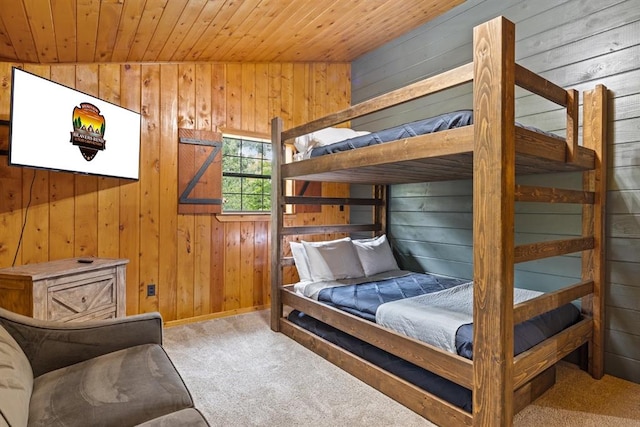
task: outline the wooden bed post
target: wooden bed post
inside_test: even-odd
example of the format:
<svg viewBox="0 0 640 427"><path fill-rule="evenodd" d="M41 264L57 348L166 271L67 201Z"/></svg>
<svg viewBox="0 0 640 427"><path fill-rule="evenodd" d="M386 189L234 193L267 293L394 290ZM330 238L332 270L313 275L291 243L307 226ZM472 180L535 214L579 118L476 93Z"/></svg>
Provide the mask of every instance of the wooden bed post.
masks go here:
<svg viewBox="0 0 640 427"><path fill-rule="evenodd" d="M511 426L513 422L513 347L514 218L515 182L515 128L514 119L515 51L515 25L502 16L474 28L474 82L473 86L474 114L473 202L474 282L473 426Z"/></svg>
<svg viewBox="0 0 640 427"><path fill-rule="evenodd" d="M281 137L283 126L283 122L281 118L277 117L271 121L272 158L271 205L271 248L270 252L271 260L271 317L270 324L273 331L280 332L280 319L283 314L283 310L282 297L279 291L283 281L283 273L281 264L282 250L282 232L283 226L284 204L283 182L281 176L280 166L283 160L284 153L283 152L284 148Z"/></svg>
<svg viewBox="0 0 640 427"><path fill-rule="evenodd" d="M383 200L385 204L381 205L374 205L374 216L373 220L374 224L378 224L380 227L380 234L387 234L387 225L388 199L388 186L384 185L375 185L373 189L373 195L374 199Z"/></svg>
<svg viewBox="0 0 640 427"><path fill-rule="evenodd" d="M607 88L602 85L597 85L595 89L585 92L583 111L583 145L595 151L595 169L583 174L583 190L595 192L594 205L583 205L582 219L583 223L582 230L583 236L593 236L594 242L594 249L587 251L583 251L582 268L582 280L593 280L594 284L593 294L582 299L582 310L584 314L592 316L594 324L592 340L589 347L589 359L588 368L591 375L598 380L604 375L604 321L605 271L605 247L604 236L606 191L607 139Z"/></svg>

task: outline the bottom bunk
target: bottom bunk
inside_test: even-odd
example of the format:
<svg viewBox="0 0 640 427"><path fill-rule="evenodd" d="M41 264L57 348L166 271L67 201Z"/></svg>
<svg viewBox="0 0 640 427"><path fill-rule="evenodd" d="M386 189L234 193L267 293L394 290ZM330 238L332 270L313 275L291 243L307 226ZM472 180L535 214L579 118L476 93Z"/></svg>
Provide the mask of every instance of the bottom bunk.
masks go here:
<svg viewBox="0 0 640 427"><path fill-rule="evenodd" d="M349 285L327 282L323 282L324 288L320 290L309 284L298 286L296 293L309 292L321 303L373 322L378 322L395 331L446 350L471 360L473 356L473 324L469 322L470 316L464 314L465 302L458 297L451 299L451 295L461 295L464 300L471 301L472 284L463 280L422 273L394 272L378 280ZM344 332L298 310L292 310L287 317L287 321L325 340L421 389L430 393L469 413L472 413L472 394L471 390ZM518 324L514 327L514 356L521 354L550 337L580 321L580 311L572 304L566 304L555 309ZM524 295L532 297L537 294L525 291ZM446 306L452 302L456 305L453 309Z"/></svg>
<svg viewBox="0 0 640 427"><path fill-rule="evenodd" d="M280 330L429 419L433 419L434 413L424 413L428 402L439 408L446 407L444 423L466 425L471 422L473 410L474 285L472 281L433 274L412 272L399 269L385 234L374 238L355 240L348 238L316 242L291 242L292 255L301 281L278 289L283 304L291 309L288 316L279 318ZM592 323L571 302L575 297L561 299L538 314L522 316L522 321L514 322L512 348L514 360L524 361L524 369L516 370L514 410L520 409L553 383L546 369L553 369L555 362L587 341ZM535 291L513 288L513 304L519 305L555 297ZM405 392L394 397L395 387L412 390L407 399ZM387 382L391 384L386 392L381 386Z"/></svg>

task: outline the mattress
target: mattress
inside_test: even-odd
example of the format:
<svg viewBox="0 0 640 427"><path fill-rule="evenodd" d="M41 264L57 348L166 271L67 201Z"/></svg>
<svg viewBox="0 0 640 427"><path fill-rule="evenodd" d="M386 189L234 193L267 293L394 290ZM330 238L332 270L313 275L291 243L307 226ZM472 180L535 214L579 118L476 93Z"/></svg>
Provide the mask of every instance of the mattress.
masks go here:
<svg viewBox="0 0 640 427"><path fill-rule="evenodd" d="M334 328L308 315L294 310L288 316L288 320L297 325L334 344L417 386L469 412L472 410L472 394L470 390L385 351Z"/></svg>
<svg viewBox="0 0 640 427"><path fill-rule="evenodd" d="M420 120L397 126L380 131L359 136L312 149L310 155L311 158L329 154L364 147L435 132L451 129L468 125L473 124L473 115L472 110L460 110Z"/></svg>
<svg viewBox="0 0 640 427"><path fill-rule="evenodd" d="M473 124L473 110L459 110L420 120L397 126L376 132L369 133L340 141L330 144L316 147L311 150L309 156L311 158L358 148L376 145L389 142L441 131L448 130ZM544 131L535 127L525 125L515 122L516 126L523 128L557 139L563 138L551 132Z"/></svg>

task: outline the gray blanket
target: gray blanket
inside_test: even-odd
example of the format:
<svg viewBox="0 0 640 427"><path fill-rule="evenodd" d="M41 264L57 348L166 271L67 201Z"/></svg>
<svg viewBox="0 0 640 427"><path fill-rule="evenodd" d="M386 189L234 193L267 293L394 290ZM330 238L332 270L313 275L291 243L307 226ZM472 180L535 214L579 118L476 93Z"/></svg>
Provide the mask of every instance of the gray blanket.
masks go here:
<svg viewBox="0 0 640 427"><path fill-rule="evenodd" d="M473 322L473 283L469 282L449 289L382 304L376 312L376 323L403 334L456 354L455 337L459 327ZM514 303L519 303L538 296L543 293L516 288L514 292Z"/></svg>

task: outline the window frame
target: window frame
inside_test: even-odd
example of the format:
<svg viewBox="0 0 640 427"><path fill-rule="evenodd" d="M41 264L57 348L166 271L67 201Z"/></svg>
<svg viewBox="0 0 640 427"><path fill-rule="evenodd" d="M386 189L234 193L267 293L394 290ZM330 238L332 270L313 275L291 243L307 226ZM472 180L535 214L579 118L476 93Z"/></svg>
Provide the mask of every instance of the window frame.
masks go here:
<svg viewBox="0 0 640 427"><path fill-rule="evenodd" d="M256 159L263 163L262 167L264 172L264 161L272 165L272 159L265 158L265 149L262 150L261 158L254 158L242 155L238 156L231 156L225 155L224 149L225 139L232 139L240 141L240 145L244 142L251 142L263 144L263 148L268 144L272 156L274 156L272 142L268 136L263 134L236 130L232 131L222 130L223 142L222 140L221 169L222 178L221 185L221 192L223 200L221 215L226 217L257 216L271 215L271 191L254 194L263 197L263 205L265 209L261 210L225 210L225 203L226 197L225 186L225 178L229 176L239 178L252 178L267 181L270 188L271 184L272 174L256 174L225 170L225 158L236 157L241 163L245 159ZM241 209L244 204L245 193L242 188L240 193L236 193L240 196ZM267 197L269 202L265 207L264 202ZM268 170L271 172L271 165Z"/></svg>

